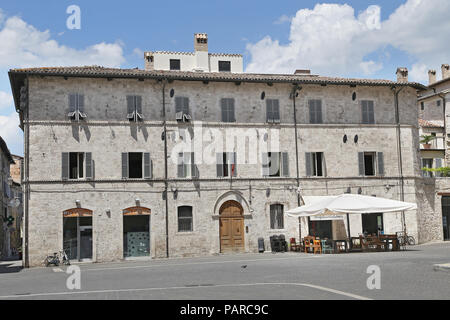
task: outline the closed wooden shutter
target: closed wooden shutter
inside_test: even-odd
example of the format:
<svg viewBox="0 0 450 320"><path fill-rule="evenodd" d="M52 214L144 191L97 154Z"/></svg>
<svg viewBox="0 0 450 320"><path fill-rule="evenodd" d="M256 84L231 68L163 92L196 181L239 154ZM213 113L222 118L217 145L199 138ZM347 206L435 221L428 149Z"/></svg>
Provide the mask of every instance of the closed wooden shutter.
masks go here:
<svg viewBox="0 0 450 320"><path fill-rule="evenodd" d="M85 153L86 171L86 179L93 179L93 168L92 153L88 152L86 153Z"/></svg>
<svg viewBox="0 0 450 320"><path fill-rule="evenodd" d="M367 124L369 120L368 118L368 114L367 101L362 101L361 104L362 119L362 123L365 124Z"/></svg>
<svg viewBox="0 0 450 320"><path fill-rule="evenodd" d="M310 153L305 153L305 162L306 176L312 176L312 154Z"/></svg>
<svg viewBox="0 0 450 320"><path fill-rule="evenodd" d="M151 162L150 153L145 153L143 154L144 158L144 178L147 179L151 179L152 177L152 169Z"/></svg>
<svg viewBox="0 0 450 320"><path fill-rule="evenodd" d="M315 105L316 111L315 109L316 115L316 123L320 124L323 123L322 114L322 101L320 100L316 100Z"/></svg>
<svg viewBox="0 0 450 320"><path fill-rule="evenodd" d="M221 153L216 153L216 165L217 177L222 177L224 176L223 159L223 154Z"/></svg>
<svg viewBox="0 0 450 320"><path fill-rule="evenodd" d="M272 101L274 101L270 99L266 99L266 116L267 122L272 122L274 118L273 113L273 106Z"/></svg>
<svg viewBox="0 0 450 320"><path fill-rule="evenodd" d="M195 163L195 154L193 151L191 154L190 152L190 157L191 173L191 177L193 178L197 178L198 176L198 172L197 167Z"/></svg>
<svg viewBox="0 0 450 320"><path fill-rule="evenodd" d="M375 123L374 108L374 102L372 101L368 101L367 109L368 115L368 120L369 124L373 124Z"/></svg>
<svg viewBox="0 0 450 320"><path fill-rule="evenodd" d="M136 101L136 108L137 114L138 112L141 116L143 115L142 110L142 96L137 96L135 97Z"/></svg>
<svg viewBox="0 0 450 320"><path fill-rule="evenodd" d="M76 106L77 102L76 101L77 99L76 94L69 94L69 112L75 112L76 110Z"/></svg>
<svg viewBox="0 0 450 320"><path fill-rule="evenodd" d="M280 120L280 114L279 101L277 98L276 100L272 100L272 106L273 118L274 122L279 122Z"/></svg>
<svg viewBox="0 0 450 320"><path fill-rule="evenodd" d="M85 106L84 99L84 95L80 94L77 95L78 98L78 102L77 100L78 106L78 110L82 113L84 113Z"/></svg>
<svg viewBox="0 0 450 320"><path fill-rule="evenodd" d="M62 180L68 180L69 178L69 153L62 153Z"/></svg>
<svg viewBox="0 0 450 320"><path fill-rule="evenodd" d="M309 123L312 124L317 123L315 122L316 117L315 110L315 101L313 100L309 100Z"/></svg>
<svg viewBox="0 0 450 320"><path fill-rule="evenodd" d="M359 174L360 176L364 176L365 175L364 164L364 154L363 152L359 152L358 155L358 160Z"/></svg>
<svg viewBox="0 0 450 320"><path fill-rule="evenodd" d="M289 157L287 152L283 152L285 153L282 153L282 176L287 177L289 177Z"/></svg>
<svg viewBox="0 0 450 320"><path fill-rule="evenodd" d="M378 154L377 152L378 160L378 173L381 177L382 176L385 174L384 163L384 156L383 152L379 152Z"/></svg>
<svg viewBox="0 0 450 320"><path fill-rule="evenodd" d="M186 174L184 168L184 155L183 153L179 153L178 155L177 164L177 174L178 178L185 178L186 176Z"/></svg>
<svg viewBox="0 0 450 320"><path fill-rule="evenodd" d="M124 179L128 178L128 153L122 153L122 178Z"/></svg>

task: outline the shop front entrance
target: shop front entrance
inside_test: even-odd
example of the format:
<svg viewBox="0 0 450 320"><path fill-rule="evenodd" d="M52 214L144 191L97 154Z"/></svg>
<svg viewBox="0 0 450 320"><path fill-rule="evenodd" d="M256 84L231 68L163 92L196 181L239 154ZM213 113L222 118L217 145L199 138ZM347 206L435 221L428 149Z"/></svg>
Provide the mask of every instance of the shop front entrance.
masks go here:
<svg viewBox="0 0 450 320"><path fill-rule="evenodd" d="M219 224L220 222L220 250L222 253L229 252L245 252L244 237L244 225L243 208L238 202L234 201L226 201L221 207L219 211L220 215Z"/></svg>
<svg viewBox="0 0 450 320"><path fill-rule="evenodd" d="M143 207L131 207L123 211L123 246L124 258L133 257L141 257L150 256L150 224L151 210Z"/></svg>
<svg viewBox="0 0 450 320"><path fill-rule="evenodd" d="M75 260L82 261L91 260L93 255L92 230L92 211L88 209L75 208L64 211L63 216L63 247L70 260Z"/></svg>

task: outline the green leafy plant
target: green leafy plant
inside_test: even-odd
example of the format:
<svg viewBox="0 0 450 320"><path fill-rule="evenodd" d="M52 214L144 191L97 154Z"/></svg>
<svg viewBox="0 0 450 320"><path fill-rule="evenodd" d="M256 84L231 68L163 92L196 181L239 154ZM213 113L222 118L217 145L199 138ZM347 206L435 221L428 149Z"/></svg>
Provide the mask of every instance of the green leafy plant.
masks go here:
<svg viewBox="0 0 450 320"><path fill-rule="evenodd" d="M423 167L422 170L428 172L440 173L440 176L443 177L450 177L450 167L432 168Z"/></svg>
<svg viewBox="0 0 450 320"><path fill-rule="evenodd" d="M420 143L424 144L428 144L436 138L435 136L429 135L423 135L421 136L422 140L420 140Z"/></svg>

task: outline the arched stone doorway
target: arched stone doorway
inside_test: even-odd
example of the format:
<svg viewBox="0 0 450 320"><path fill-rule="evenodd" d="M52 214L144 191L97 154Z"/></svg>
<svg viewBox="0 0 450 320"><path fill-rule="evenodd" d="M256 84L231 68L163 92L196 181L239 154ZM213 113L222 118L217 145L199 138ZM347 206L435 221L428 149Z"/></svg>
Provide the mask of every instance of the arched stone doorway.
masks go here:
<svg viewBox="0 0 450 320"><path fill-rule="evenodd" d="M220 253L233 252L245 252L244 231L244 222L243 209L240 203L234 200L230 200L222 204L219 211L220 216L219 220L220 226Z"/></svg>

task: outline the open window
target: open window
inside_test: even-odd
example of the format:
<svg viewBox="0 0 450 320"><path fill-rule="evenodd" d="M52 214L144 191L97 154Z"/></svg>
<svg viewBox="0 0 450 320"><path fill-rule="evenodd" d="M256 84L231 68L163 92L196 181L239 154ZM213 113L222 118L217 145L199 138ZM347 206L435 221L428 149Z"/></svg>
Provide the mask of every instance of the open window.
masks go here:
<svg viewBox="0 0 450 320"><path fill-rule="evenodd" d="M358 152L359 174L361 176L382 176L385 174L384 169L384 154L381 152Z"/></svg>
<svg viewBox="0 0 450 320"><path fill-rule="evenodd" d="M199 176L198 171L198 169L195 163L195 153L191 152L186 152L184 153L179 153L178 155L177 166L177 177L180 178L196 178Z"/></svg>
<svg viewBox="0 0 450 320"><path fill-rule="evenodd" d="M77 121L84 120L88 117L87 116L84 109L84 95L76 93L72 94L69 94L69 111L68 116L70 120Z"/></svg>
<svg viewBox="0 0 450 320"><path fill-rule="evenodd" d="M142 97L140 96L127 96L127 119L131 122L143 121L144 117L142 111Z"/></svg>
<svg viewBox="0 0 450 320"><path fill-rule="evenodd" d="M92 153L74 152L67 153L62 153L62 180L69 180L92 179L93 177L93 168Z"/></svg>
<svg viewBox="0 0 450 320"><path fill-rule="evenodd" d="M322 152L314 152L312 153L305 153L305 154L306 176L321 177L325 176L325 162L324 153Z"/></svg>
<svg viewBox="0 0 450 320"><path fill-rule="evenodd" d="M191 120L192 118L190 114L189 105L189 98L187 97L176 97L175 100L175 104L176 120L180 122L187 122Z"/></svg>
<svg viewBox="0 0 450 320"><path fill-rule="evenodd" d="M263 177L289 177L289 158L287 152L269 152L262 154L262 161Z"/></svg>
<svg viewBox="0 0 450 320"><path fill-rule="evenodd" d="M236 153L234 152L230 152L226 153L217 153L216 155L217 159L216 163L217 169L217 177L236 177L237 175L237 168Z"/></svg>
<svg viewBox="0 0 450 320"><path fill-rule="evenodd" d="M122 153L122 179L152 179L152 161L150 157L150 153L134 152L128 153Z"/></svg>

